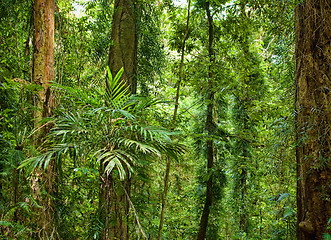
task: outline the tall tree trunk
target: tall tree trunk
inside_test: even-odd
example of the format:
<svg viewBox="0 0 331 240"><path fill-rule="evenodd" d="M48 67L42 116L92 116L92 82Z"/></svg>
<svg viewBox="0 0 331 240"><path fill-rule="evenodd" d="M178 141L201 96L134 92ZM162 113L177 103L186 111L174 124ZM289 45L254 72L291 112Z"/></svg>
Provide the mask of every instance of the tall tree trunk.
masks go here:
<svg viewBox="0 0 331 240"><path fill-rule="evenodd" d="M113 16L111 37L112 43L110 48L109 57L109 67L111 71L113 76L123 67L124 68L124 72L122 76L122 82L128 86L132 94L136 94L136 88L137 84L136 82L137 54L137 44L136 23L135 8L134 1L130 0L115 0L114 7L114 12Z"/></svg>
<svg viewBox="0 0 331 240"><path fill-rule="evenodd" d="M182 79L182 72L184 64L185 47L186 41L188 37L189 31L190 10L190 8L191 0L188 0L187 18L186 25L186 29L185 34L183 40L181 51L181 56L179 72L179 78L177 84L177 88L175 102L175 108L174 108L172 129L175 129L177 115L179 103L180 88Z"/></svg>
<svg viewBox="0 0 331 240"><path fill-rule="evenodd" d="M135 94L137 85L135 76L137 64L137 41L136 26L135 5L133 0L115 0L114 5L114 10L111 36L112 42L109 53L109 67L113 76L123 67L124 71L121 78L121 84L124 84L128 87L131 94ZM129 239L128 232L129 200L131 185L131 180L128 173L127 178L121 182L116 174L108 174L104 172L104 164L102 162L99 170L100 174L100 186L99 205L100 219L104 225L101 234L101 239L107 240L110 239L119 239L124 240Z"/></svg>
<svg viewBox="0 0 331 240"><path fill-rule="evenodd" d="M191 1L192 0L188 0L187 18L186 25L186 29L185 34L183 40L181 51L181 56L179 72L179 78L177 84L176 94L175 101L175 105L172 122L172 126L171 129L173 130L175 129L178 110L179 104L180 89L182 78L182 74L184 62L185 48L185 44L188 37L189 31L190 8ZM171 160L169 157L167 158L166 171L164 181L164 190L162 195L162 199L160 219L158 234L158 240L161 240L162 235L162 231L164 220L165 205L167 193L169 185L169 177L171 164Z"/></svg>
<svg viewBox="0 0 331 240"><path fill-rule="evenodd" d="M37 108L34 112L35 128L39 129L35 137L35 147L38 148L43 142L45 136L49 129L48 126L42 127L40 121L45 117L49 117L51 114L51 108L52 106L50 84L54 77L54 18L55 0L34 0L34 35L33 44L34 48L32 77L35 84L40 86L34 99L34 104ZM36 171L36 175L33 179L32 187L37 200L42 207L41 209L37 208L34 210L39 213L37 214L34 220L38 229L37 237L40 239L52 239L56 238L55 233L55 205L52 198L55 192L54 181L56 174L54 170L54 162L51 160L47 168L44 172ZM48 194L42 194L41 191L42 187Z"/></svg>
<svg viewBox="0 0 331 240"><path fill-rule="evenodd" d="M34 48L33 63L33 82L41 87L37 92L37 95L34 103L37 108L34 113L35 123L36 128L40 127L40 121L43 117L47 117L51 115L51 100L50 83L54 77L54 18L55 0L34 0L34 39L33 44ZM42 143L47 129L43 128L38 131L36 141L37 145Z"/></svg>
<svg viewBox="0 0 331 240"><path fill-rule="evenodd" d="M128 197L130 193L128 191L126 196L125 190L127 191L131 189L130 179L126 179L122 182L112 173L104 173L104 167L101 162L99 171L101 180L99 196L99 208L100 220L104 225L101 235L100 239L110 240L111 239L129 239L128 233L128 229L129 201Z"/></svg>
<svg viewBox="0 0 331 240"><path fill-rule="evenodd" d="M205 203L200 221L199 230L197 240L204 240L206 236L209 215L212 204L213 198L213 176L212 172L214 161L214 143L212 137L215 130L215 124L213 120L213 113L215 96L213 78L213 65L215 61L215 56L213 48L213 20L210 11L209 1L206 1L206 11L209 27L209 43L208 50L209 60L208 83L208 90L209 94L206 100L207 104L206 129L208 134L207 147L207 172L208 176L206 194L206 198Z"/></svg>
<svg viewBox="0 0 331 240"><path fill-rule="evenodd" d="M296 123L297 145L296 151L297 167L297 239L303 240L314 239L322 239L323 233L327 233L331 234L331 230L327 228L327 223L331 215L331 133L331 48L330 40L331 38L331 5L329 0L306 0L296 6L296 77L295 81L296 85Z"/></svg>

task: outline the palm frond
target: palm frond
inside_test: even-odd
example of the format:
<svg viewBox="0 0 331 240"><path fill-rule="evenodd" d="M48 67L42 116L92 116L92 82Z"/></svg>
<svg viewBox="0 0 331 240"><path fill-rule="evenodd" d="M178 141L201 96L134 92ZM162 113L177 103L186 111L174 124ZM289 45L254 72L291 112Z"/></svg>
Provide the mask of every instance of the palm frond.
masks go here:
<svg viewBox="0 0 331 240"><path fill-rule="evenodd" d="M109 173L115 168L115 166L118 171L121 180L123 180L128 172L129 175L133 170L130 163L131 162L133 161L133 157L128 153L124 151L118 150L113 150L111 151L105 151L101 152L97 159L97 162L102 162L105 166L105 172ZM125 170L127 169L128 171Z"/></svg>
<svg viewBox="0 0 331 240"><path fill-rule="evenodd" d="M145 110L150 107L162 103L167 103L167 101L162 100L153 98L151 97L143 97L135 96L131 98L131 100L134 104L133 112L138 112L144 110Z"/></svg>
<svg viewBox="0 0 331 240"><path fill-rule="evenodd" d="M130 105L132 104L128 101L130 97L129 92L129 87L120 81L120 77L121 77L124 71L122 67L118 72L114 78L113 78L110 70L108 66L107 67L108 75L108 79L106 79L106 89L105 100L106 106L110 107L114 109L123 109L128 107L128 103Z"/></svg>
<svg viewBox="0 0 331 240"><path fill-rule="evenodd" d="M40 155L26 159L24 160L18 168L19 169L23 168L27 168L27 171L31 173L35 168L42 169L46 169L51 159L54 158L57 160L59 159L61 154L65 154L68 150L70 148L74 145L65 143L66 144L57 144L55 145L46 152Z"/></svg>
<svg viewBox="0 0 331 240"><path fill-rule="evenodd" d="M172 143L166 143L154 142L153 145L159 151L164 154L171 157L172 158L178 160L180 156L184 154L185 153L187 149L184 145L180 144Z"/></svg>
<svg viewBox="0 0 331 240"><path fill-rule="evenodd" d="M112 116L114 118L118 118L117 113L118 113L124 116L125 118L133 120L134 118L135 120L135 116L128 111L121 109L115 109L114 111L113 109Z"/></svg>
<svg viewBox="0 0 331 240"><path fill-rule="evenodd" d="M56 83L52 83L52 88L57 90L61 92L65 92L66 99L67 97L71 97L75 100L74 102L79 105L85 106L91 106L95 107L103 105L101 95L102 97L102 93L99 92L97 88L86 89L70 87L68 86L64 86Z"/></svg>
<svg viewBox="0 0 331 240"><path fill-rule="evenodd" d="M161 156L160 152L154 147L135 140L122 138L123 139L119 139L118 142L119 146L123 145L127 148L131 149L135 152L144 154L145 155L155 155L159 157Z"/></svg>

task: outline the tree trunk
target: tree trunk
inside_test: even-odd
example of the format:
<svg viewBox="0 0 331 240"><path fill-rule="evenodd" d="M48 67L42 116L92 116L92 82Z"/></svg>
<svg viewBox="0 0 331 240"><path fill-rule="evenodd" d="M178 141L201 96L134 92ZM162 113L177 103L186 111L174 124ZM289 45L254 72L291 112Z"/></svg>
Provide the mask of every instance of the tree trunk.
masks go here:
<svg viewBox="0 0 331 240"><path fill-rule="evenodd" d="M296 87L296 123L297 145L296 149L297 169L297 239L303 240L314 239L323 239L323 233L327 233L331 234L331 230L327 228L327 223L331 215L331 150L331 78L331 46L330 42L331 36L331 6L329 0L306 0L297 5L296 12Z"/></svg>
<svg viewBox="0 0 331 240"><path fill-rule="evenodd" d="M215 130L215 124L213 120L213 114L214 104L215 96L214 98L215 91L214 93L213 74L213 65L215 61L215 56L213 48L213 21L212 17L210 13L209 4L209 0L206 3L206 12L208 20L209 26L209 44L208 48L209 59L208 84L208 90L209 94L206 100L207 104L206 129L208 134L207 147L207 172L208 176L206 194L206 198L205 203L200 221L199 230L197 240L204 240L206 236L209 215L210 211L210 207L212 206L213 194L213 174L212 174L214 159L214 143L212 137Z"/></svg>
<svg viewBox="0 0 331 240"><path fill-rule="evenodd" d="M169 177L170 173L171 161L169 157L167 158L166 171L164 179L164 190L162 196L162 202L161 209L160 220L158 234L158 240L161 240L162 235L162 231L164 219L165 205L167 192L169 187Z"/></svg>
<svg viewBox="0 0 331 240"><path fill-rule="evenodd" d="M108 240L113 239L129 239L128 232L128 226L129 204L129 200L123 188L127 191L131 189L131 184L130 179L127 178L123 181L121 183L117 176L114 176L114 172L109 174L104 172L104 168L101 162L99 171L101 174L100 176L101 180L99 196L99 208L100 220L104 225L102 230L100 239ZM129 197L130 192L127 192Z"/></svg>
<svg viewBox="0 0 331 240"><path fill-rule="evenodd" d="M246 201L247 195L247 170L245 166L243 167L241 167L240 182L241 192L240 213L240 220L239 224L240 230L243 234L243 232L247 233L246 213L246 207L247 199ZM246 161L245 157L244 158Z"/></svg>
<svg viewBox="0 0 331 240"><path fill-rule="evenodd" d="M41 87L37 91L34 101L36 108L34 112L35 129L39 129L36 134L34 139L35 147L37 148L42 144L50 126L41 127L40 121L45 117L49 117L51 114L52 102L51 96L50 83L54 77L54 18L55 0L34 0L34 34L33 45L34 49L33 60L33 67L32 72L33 82ZM52 197L56 191L54 187L54 180L56 176L54 161L50 161L47 169L43 172L36 170L35 174L36 174L32 181L32 190L33 190L37 200L42 207L34 210L38 213L33 220L37 227L36 237L40 239L52 239L56 238L55 223L55 206ZM41 189L45 190L48 194L42 194Z"/></svg>
<svg viewBox="0 0 331 240"><path fill-rule="evenodd" d="M109 67L111 71L113 76L123 67L124 68L124 72L122 76L122 82L128 86L132 94L135 94L137 85L136 81L137 55L137 42L136 25L135 8L134 1L130 0L115 0L114 7L114 11L112 25L112 30L111 35L112 43L110 48L109 59Z"/></svg>
<svg viewBox="0 0 331 240"><path fill-rule="evenodd" d="M185 46L186 41L188 37L189 31L189 26L190 12L190 8L191 0L188 0L187 18L186 25L186 29L185 34L183 40L181 51L181 56L179 72L179 78L177 84L177 88L175 102L175 106L173 116L173 125L172 129L175 129L175 127L177 115L179 103L179 101L180 87L182 79L182 72L184 64Z"/></svg>
<svg viewBox="0 0 331 240"><path fill-rule="evenodd" d="M136 27L135 6L133 0L115 0L114 5L114 10L111 36L112 42L109 53L109 67L113 76L123 67L124 71L121 78L121 84L124 84L128 87L131 94L135 94L137 85L135 76L137 64L137 40ZM101 232L101 239L107 240L110 239L119 239L124 240L129 239L128 230L129 201L131 185L131 181L128 173L126 179L121 182L116 174L110 174L104 173L104 167L100 166L100 194L99 205L100 219L104 225L104 226Z"/></svg>
<svg viewBox="0 0 331 240"><path fill-rule="evenodd" d="M49 84L53 80L54 74L54 16L55 0L34 0L34 39L33 44L34 48L33 63L33 82L41 87L38 91L34 103L37 108L34 113L35 121L35 126L36 128L40 127L40 121L43 117L47 117L51 115L51 97ZM37 135L36 144L42 144L46 129L40 129Z"/></svg>
<svg viewBox="0 0 331 240"><path fill-rule="evenodd" d="M246 211L248 203L247 198L247 178L248 172L247 165L249 164L249 160L250 156L249 157L249 152L246 146L243 144L242 154L240 157L241 161L240 171L241 169L240 179L241 199L240 205L239 209L240 215L239 227L241 232L247 234L247 216ZM245 110L245 116L243 119L243 129L245 132L249 131L248 126L247 128L248 122L248 116L246 116L246 108ZM248 101L247 99L243 99L244 104Z"/></svg>

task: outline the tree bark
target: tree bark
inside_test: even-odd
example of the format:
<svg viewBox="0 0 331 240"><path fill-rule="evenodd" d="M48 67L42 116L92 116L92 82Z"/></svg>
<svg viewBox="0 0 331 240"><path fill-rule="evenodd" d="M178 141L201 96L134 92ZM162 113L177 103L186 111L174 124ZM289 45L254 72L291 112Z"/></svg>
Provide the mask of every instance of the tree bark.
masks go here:
<svg viewBox="0 0 331 240"><path fill-rule="evenodd" d="M113 76L123 67L124 68L124 72L121 79L123 84L126 84L132 94L136 93L137 84L136 82L137 54L137 44L136 23L135 8L134 1L130 0L115 0L114 7L114 11L112 25L112 29L111 36L112 42L109 53L109 67L111 71Z"/></svg>
<svg viewBox="0 0 331 240"><path fill-rule="evenodd" d="M327 228L327 223L331 215L331 162L330 158L331 154L331 78L331 46L330 42L331 36L331 6L329 0L306 0L296 6L296 76L295 80L296 86L296 123L297 145L296 149L297 171L297 239L303 240L314 239L323 239L323 233L331 234L331 230Z"/></svg>
<svg viewBox="0 0 331 240"><path fill-rule="evenodd" d="M121 84L125 84L129 89L129 93L135 94L137 85L135 76L137 65L137 40L136 27L135 4L133 0L115 0L111 35L112 43L109 52L109 67L114 77L123 66L124 70L121 79ZM110 239L119 239L124 240L129 239L128 230L128 220L130 203L129 201L131 185L131 180L128 173L127 178L123 181L120 180L116 174L108 174L104 172L104 164L102 162L99 170L100 178L100 186L99 205L100 219L104 225L104 226L101 232L101 239L107 240Z"/></svg>
<svg viewBox="0 0 331 240"><path fill-rule="evenodd" d="M45 117L49 117L51 114L52 102L50 84L54 77L54 18L55 0L34 0L34 29L33 48L34 46L32 77L35 84L39 86L34 99L34 104L37 108L34 112L34 124L36 129L40 128L35 135L34 144L37 149L44 141L46 134L49 130L49 126L41 127L40 121ZM42 207L41 209L37 208L33 209L38 213L33 221L36 223L37 229L36 237L40 239L56 239L55 222L55 216L56 208L51 196L56 192L54 182L56 175L54 162L51 160L46 170L43 172L36 170L35 175L32 181L32 189L34 192L36 199ZM41 193L42 187L47 193L46 195Z"/></svg>
<svg viewBox="0 0 331 240"><path fill-rule="evenodd" d="M43 117L47 117L51 115L51 104L50 83L54 77L54 18L55 0L34 0L34 39L33 44L34 48L33 61L33 82L41 87L38 91L34 103L37 108L34 113L35 121L35 128L40 127L40 121ZM38 144L42 143L46 128L39 131L36 141Z"/></svg>
<svg viewBox="0 0 331 240"><path fill-rule="evenodd" d="M102 230L100 239L108 240L113 239L129 239L128 233L128 229L129 201L128 197L130 192L125 193L123 187L127 191L131 189L131 182L128 178L121 182L113 173L105 173L103 163L100 163L100 170L99 168L101 183L100 182L99 203L99 208L100 220L104 225Z"/></svg>
<svg viewBox="0 0 331 240"><path fill-rule="evenodd" d="M214 152L214 143L212 137L215 130L215 124L213 120L213 114L215 95L214 89L213 74L213 65L215 61L215 54L213 48L213 20L210 11L209 1L206 1L206 11L209 27L209 41L208 52L209 58L208 81L208 90L209 94L206 100L207 104L206 129L208 134L207 147L207 172L208 176L206 194L206 198L205 203L200 221L199 230L197 240L204 240L206 236L209 215L210 211L213 201L213 176Z"/></svg>

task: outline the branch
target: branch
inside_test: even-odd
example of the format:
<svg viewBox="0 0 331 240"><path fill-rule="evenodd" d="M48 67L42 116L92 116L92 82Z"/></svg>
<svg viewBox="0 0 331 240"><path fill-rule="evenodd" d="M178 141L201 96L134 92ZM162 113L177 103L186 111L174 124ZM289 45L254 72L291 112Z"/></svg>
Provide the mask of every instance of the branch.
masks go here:
<svg viewBox="0 0 331 240"><path fill-rule="evenodd" d="M139 219L139 218L136 211L134 206L126 190L122 184L121 181L119 181L125 193L132 208L134 212L135 217L137 222L138 227L140 231L145 238L145 239L149 239L148 238L141 226Z"/></svg>

